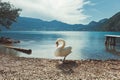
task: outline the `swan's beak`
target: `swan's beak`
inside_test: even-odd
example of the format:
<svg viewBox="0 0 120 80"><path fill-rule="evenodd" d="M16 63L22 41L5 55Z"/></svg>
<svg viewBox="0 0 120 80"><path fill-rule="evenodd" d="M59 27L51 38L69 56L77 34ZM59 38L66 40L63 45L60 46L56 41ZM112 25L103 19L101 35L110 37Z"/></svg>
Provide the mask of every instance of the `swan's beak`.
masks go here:
<svg viewBox="0 0 120 80"><path fill-rule="evenodd" d="M56 42L56 47L58 47L58 42Z"/></svg>

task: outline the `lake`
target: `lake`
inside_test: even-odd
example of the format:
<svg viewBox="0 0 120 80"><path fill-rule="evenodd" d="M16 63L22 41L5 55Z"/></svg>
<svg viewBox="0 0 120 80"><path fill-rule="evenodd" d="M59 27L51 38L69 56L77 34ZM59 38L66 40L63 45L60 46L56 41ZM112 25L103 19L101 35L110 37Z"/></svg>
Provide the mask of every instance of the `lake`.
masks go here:
<svg viewBox="0 0 120 80"><path fill-rule="evenodd" d="M82 60L91 59L98 59L102 60L111 59L120 59L120 47L119 45L115 46L116 51L118 51L116 54L115 51L111 51L111 52L106 50L106 46L104 45L105 39L105 35L109 35L107 34L114 35L120 35L120 32L88 32L80 31L82 32L76 31L2 31L1 33L0 31L0 36L3 36L12 38L16 40L20 40L21 42L17 44L11 44L14 46L27 49L32 49L32 54L29 55L24 53L13 50L0 47L0 52L9 54L13 54L17 56L24 57L41 58L58 59L54 56L54 52L56 48L55 42L57 38L63 38L66 42L66 46L72 46L72 53L69 55L68 55L66 59L79 60L84 59ZM117 41L119 41L118 39Z"/></svg>

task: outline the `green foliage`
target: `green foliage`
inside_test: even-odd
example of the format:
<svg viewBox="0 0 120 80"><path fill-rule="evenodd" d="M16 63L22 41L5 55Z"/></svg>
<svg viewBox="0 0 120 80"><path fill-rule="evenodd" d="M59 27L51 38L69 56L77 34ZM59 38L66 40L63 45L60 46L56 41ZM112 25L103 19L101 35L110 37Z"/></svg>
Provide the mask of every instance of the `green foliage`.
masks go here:
<svg viewBox="0 0 120 80"><path fill-rule="evenodd" d="M11 4L8 2L1 2L0 0L0 25L6 27L6 28L10 28L11 24L14 22L16 22L16 18L20 16L18 15L21 13L18 13L22 10L18 8L16 8Z"/></svg>

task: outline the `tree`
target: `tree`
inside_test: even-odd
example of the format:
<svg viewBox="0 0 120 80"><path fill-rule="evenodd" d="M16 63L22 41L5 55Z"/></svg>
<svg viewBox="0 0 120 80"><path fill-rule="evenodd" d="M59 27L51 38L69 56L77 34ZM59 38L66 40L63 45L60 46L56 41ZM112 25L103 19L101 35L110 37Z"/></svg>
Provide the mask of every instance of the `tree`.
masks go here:
<svg viewBox="0 0 120 80"><path fill-rule="evenodd" d="M16 22L17 16L18 18L21 10L20 8L15 8L14 5L13 5L8 2L1 2L1 0L0 1L0 26L3 26L9 29L13 22Z"/></svg>

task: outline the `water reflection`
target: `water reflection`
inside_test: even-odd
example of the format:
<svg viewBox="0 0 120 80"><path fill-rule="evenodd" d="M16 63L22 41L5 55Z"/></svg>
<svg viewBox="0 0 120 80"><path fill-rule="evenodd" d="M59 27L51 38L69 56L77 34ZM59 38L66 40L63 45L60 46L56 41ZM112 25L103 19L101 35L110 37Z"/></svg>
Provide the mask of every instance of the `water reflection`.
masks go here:
<svg viewBox="0 0 120 80"><path fill-rule="evenodd" d="M18 52L12 49L5 48L3 45L0 45L0 53L8 54L16 56L19 56Z"/></svg>
<svg viewBox="0 0 120 80"><path fill-rule="evenodd" d="M84 59L85 58L83 53L82 52L83 49L85 48L88 41L89 40L84 37L86 36L81 35L75 36L73 37L72 35L68 35L70 36L67 36L64 38L66 42L66 45L71 46L72 46L72 53L70 55L69 54L67 58L70 59ZM84 33L84 35L85 35L85 34ZM87 37L87 34L86 35Z"/></svg>
<svg viewBox="0 0 120 80"><path fill-rule="evenodd" d="M30 55L32 52L32 50L30 49L24 49L15 47L8 45L10 46L6 45L0 45L0 53L8 54L16 56L20 56L19 52L20 54L20 52L23 53Z"/></svg>
<svg viewBox="0 0 120 80"><path fill-rule="evenodd" d="M106 51L113 54L120 56L120 46L109 45L105 45L106 47Z"/></svg>

